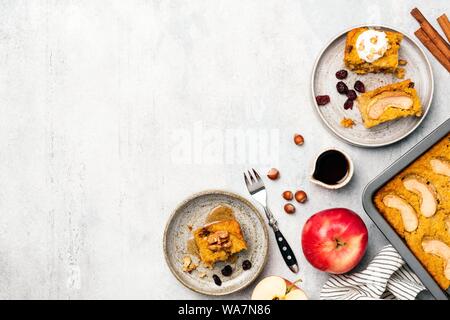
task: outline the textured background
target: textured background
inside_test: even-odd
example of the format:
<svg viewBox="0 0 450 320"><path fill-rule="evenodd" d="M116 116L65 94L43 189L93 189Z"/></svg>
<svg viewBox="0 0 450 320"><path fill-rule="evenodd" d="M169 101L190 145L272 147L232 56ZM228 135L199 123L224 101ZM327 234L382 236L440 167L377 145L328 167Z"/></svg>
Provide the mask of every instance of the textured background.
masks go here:
<svg viewBox="0 0 450 320"><path fill-rule="evenodd" d="M211 188L220 188L246 195L241 172L251 165L265 172L272 164L280 168L283 179L268 185L272 209L279 218L280 226L296 251L301 267L302 288L315 299L327 277L307 264L301 253L299 237L302 224L314 211L335 206L345 206L359 212L370 228L370 245L366 261L386 242L362 210L360 196L367 182L450 115L448 100L449 74L430 56L436 83L433 105L423 125L407 139L390 147L374 150L361 149L344 144L326 131L313 111L310 94L310 75L315 58L331 37L354 24L379 23L395 26L411 35L418 25L408 12L417 5L431 21L450 8L449 1L319 1L204 1L5 1L0 1L0 298L76 299L95 298L205 298L186 289L176 281L165 264L162 249L162 235L167 218L181 200L195 192ZM341 191L327 191L308 183L309 166L314 154L326 146L340 146L353 157L357 170L351 184ZM304 188L311 199L294 214L287 217L282 211L282 190ZM273 243L265 274L277 274L293 279ZM240 137L244 128L258 138L244 142L240 158L222 145L239 146L242 141L227 138L227 133ZM293 132L302 132L306 141L302 148L291 143ZM249 298L250 288L229 298Z"/></svg>

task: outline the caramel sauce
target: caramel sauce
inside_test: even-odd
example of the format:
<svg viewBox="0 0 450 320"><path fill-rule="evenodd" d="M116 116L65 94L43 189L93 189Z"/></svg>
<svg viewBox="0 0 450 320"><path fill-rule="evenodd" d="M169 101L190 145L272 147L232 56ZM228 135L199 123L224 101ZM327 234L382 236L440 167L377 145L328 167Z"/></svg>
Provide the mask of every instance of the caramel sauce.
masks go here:
<svg viewBox="0 0 450 320"><path fill-rule="evenodd" d="M207 216L205 220L205 224L209 224L209 223L221 221L226 220L235 219L235 217L233 211L230 207L223 205L219 205L211 210L211 211Z"/></svg>
<svg viewBox="0 0 450 320"><path fill-rule="evenodd" d="M237 262L238 258L238 254L233 254L228 258L227 262L231 264L235 264Z"/></svg>
<svg viewBox="0 0 450 320"><path fill-rule="evenodd" d="M196 244L194 239L192 238L187 241L187 253L197 257L199 257L199 253L198 248Z"/></svg>

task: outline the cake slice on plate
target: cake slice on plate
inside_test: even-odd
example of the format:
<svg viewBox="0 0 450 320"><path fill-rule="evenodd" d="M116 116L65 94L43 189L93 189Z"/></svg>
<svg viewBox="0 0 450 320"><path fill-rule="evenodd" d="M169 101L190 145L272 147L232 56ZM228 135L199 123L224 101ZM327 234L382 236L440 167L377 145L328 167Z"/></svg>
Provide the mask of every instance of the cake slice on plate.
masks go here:
<svg viewBox="0 0 450 320"><path fill-rule="evenodd" d="M366 128L370 128L382 123L404 117L413 116L420 117L422 114L422 109L419 96L414 88L414 83L409 79L404 81L387 85L365 93L361 95L357 98L357 104L363 120L363 123Z"/></svg>
<svg viewBox="0 0 450 320"><path fill-rule="evenodd" d="M398 68L399 62L399 54L400 44L403 38L402 34L395 32L363 27L353 29L347 33L344 57L344 62L348 69L358 74L375 73L381 72L398 74L401 78L403 72L399 72Z"/></svg>
<svg viewBox="0 0 450 320"><path fill-rule="evenodd" d="M206 225L194 231L194 237L199 253L201 261L208 267L212 267L217 261L226 261L234 254L246 249L247 247L239 222L233 218L225 220L214 222Z"/></svg>

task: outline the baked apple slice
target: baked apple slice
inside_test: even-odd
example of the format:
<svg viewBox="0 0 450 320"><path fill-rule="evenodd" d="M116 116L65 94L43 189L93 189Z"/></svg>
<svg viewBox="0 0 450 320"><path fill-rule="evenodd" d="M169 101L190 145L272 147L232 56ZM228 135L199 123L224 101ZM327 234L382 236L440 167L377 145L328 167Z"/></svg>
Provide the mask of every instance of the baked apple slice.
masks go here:
<svg viewBox="0 0 450 320"><path fill-rule="evenodd" d="M447 159L443 157L438 157L430 160L430 164L433 171L434 172L438 174L443 175L450 177L450 161Z"/></svg>
<svg viewBox="0 0 450 320"><path fill-rule="evenodd" d="M369 105L368 110L368 114L371 119L379 119L388 108L396 108L406 110L413 108L413 100L410 95L403 92L395 91L387 91L380 94L374 99L373 103Z"/></svg>
<svg viewBox="0 0 450 320"><path fill-rule="evenodd" d="M447 279L450 280L450 247L445 243L439 240L428 238L426 238L422 240L422 247L425 252L428 253L435 255L443 259L444 261L444 274Z"/></svg>
<svg viewBox="0 0 450 320"><path fill-rule="evenodd" d="M420 210L422 215L428 218L432 216L436 213L437 207L437 194L435 189L432 184L421 177L416 175L407 175L403 180L403 184L405 188L409 191L414 193L420 197Z"/></svg>
<svg viewBox="0 0 450 320"><path fill-rule="evenodd" d="M387 207L391 208L396 209L400 212L402 219L405 231L412 232L416 230L418 226L418 220L417 215L413 207L401 197L394 195L390 194L383 197L383 202Z"/></svg>

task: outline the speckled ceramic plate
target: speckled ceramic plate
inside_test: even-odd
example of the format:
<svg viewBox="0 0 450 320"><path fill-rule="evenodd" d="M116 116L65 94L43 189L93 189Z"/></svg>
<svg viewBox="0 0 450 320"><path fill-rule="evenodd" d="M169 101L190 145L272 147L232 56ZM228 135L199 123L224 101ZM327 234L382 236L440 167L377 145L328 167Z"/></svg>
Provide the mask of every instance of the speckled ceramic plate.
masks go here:
<svg viewBox="0 0 450 320"><path fill-rule="evenodd" d="M163 245L166 261L171 271L182 284L194 291L209 295L226 295L237 291L245 287L255 280L265 266L268 252L268 236L266 224L256 208L250 202L238 195L224 191L213 190L200 193L193 196L183 202L175 209L166 226ZM248 249L238 254L237 262L232 263L217 263L212 270L202 266L196 257L192 256L193 261L200 266L191 273L182 272L182 261L184 256L189 255L187 241L193 237L188 225L192 226L194 230L204 225L206 217L212 209L220 204L224 204L233 208L235 216L240 224L247 243ZM233 265L233 274L229 277L222 276L220 270L227 264ZM242 261L247 259L252 262L252 268L246 271L242 270ZM222 281L222 285L217 287L212 278L213 273L219 275ZM203 278L198 277L201 272L206 272L207 276Z"/></svg>
<svg viewBox="0 0 450 320"><path fill-rule="evenodd" d="M368 27L401 32L404 36L399 53L400 58L407 61L405 79L412 79L422 103L423 113L422 117L409 117L381 124L368 130L363 126L356 102L352 110L344 110L343 105L347 97L336 92L336 84L339 80L334 76L338 70L346 69L343 61L346 35L352 28L340 34L330 42L320 54L313 69L312 80L312 96L315 108L328 129L345 141L356 146L369 147L379 147L394 143L406 137L416 129L427 115L432 99L434 86L431 66L423 51L415 41L403 32L384 26L367 25ZM360 80L365 84L366 92L387 84L402 81L389 74L378 73L374 74L358 75L349 71L348 77L343 81L352 89L356 80ZM314 98L318 95L329 95L331 99L330 103L324 106L318 106ZM357 124L352 128L344 128L339 124L343 117L354 119Z"/></svg>

